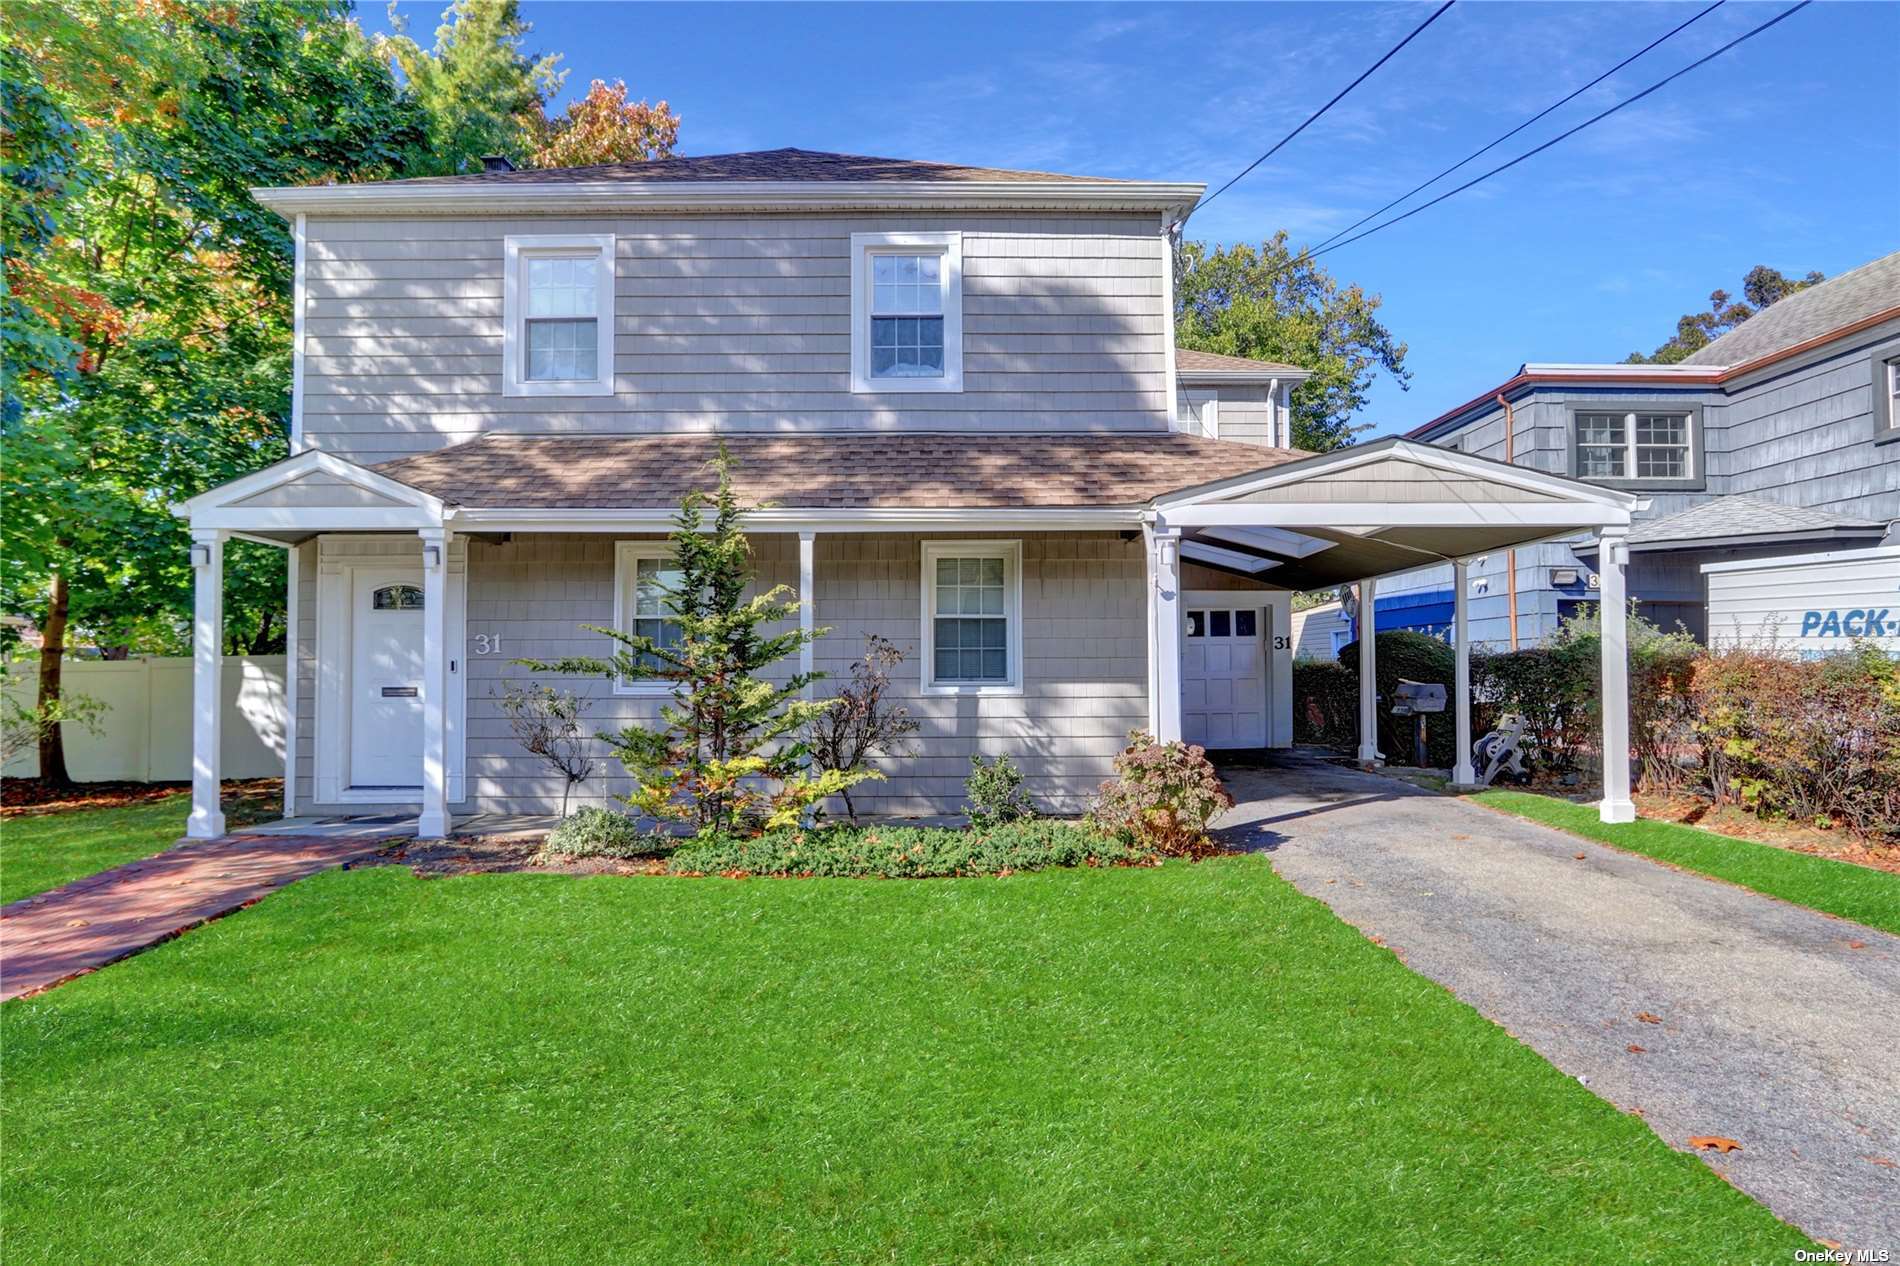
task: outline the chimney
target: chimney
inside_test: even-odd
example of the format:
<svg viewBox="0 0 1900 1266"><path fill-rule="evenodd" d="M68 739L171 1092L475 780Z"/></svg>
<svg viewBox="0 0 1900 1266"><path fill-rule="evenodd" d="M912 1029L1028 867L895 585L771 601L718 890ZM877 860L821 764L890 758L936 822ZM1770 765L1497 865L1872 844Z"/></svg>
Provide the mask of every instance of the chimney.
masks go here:
<svg viewBox="0 0 1900 1266"><path fill-rule="evenodd" d="M511 172L516 170L515 166L505 155L485 155L481 159L483 171L492 173L497 172Z"/></svg>

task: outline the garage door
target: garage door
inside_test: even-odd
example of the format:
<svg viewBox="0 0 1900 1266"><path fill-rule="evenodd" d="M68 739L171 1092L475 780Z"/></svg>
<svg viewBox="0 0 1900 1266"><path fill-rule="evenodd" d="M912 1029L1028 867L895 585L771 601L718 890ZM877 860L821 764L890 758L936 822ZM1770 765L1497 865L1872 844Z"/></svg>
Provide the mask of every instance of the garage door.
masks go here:
<svg viewBox="0 0 1900 1266"><path fill-rule="evenodd" d="M1266 746L1266 648L1269 609L1189 606L1182 646L1182 724L1186 741L1212 749L1255 748Z"/></svg>

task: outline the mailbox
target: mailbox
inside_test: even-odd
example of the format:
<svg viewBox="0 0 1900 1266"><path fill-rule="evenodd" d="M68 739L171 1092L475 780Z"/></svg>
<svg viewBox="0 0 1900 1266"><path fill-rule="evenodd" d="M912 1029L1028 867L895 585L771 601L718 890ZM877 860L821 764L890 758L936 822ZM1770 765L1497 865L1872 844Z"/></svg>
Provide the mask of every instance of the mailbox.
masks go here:
<svg viewBox="0 0 1900 1266"><path fill-rule="evenodd" d="M1447 690L1443 684L1417 682L1400 679L1395 690L1392 711L1394 715L1403 716L1444 712L1447 700Z"/></svg>

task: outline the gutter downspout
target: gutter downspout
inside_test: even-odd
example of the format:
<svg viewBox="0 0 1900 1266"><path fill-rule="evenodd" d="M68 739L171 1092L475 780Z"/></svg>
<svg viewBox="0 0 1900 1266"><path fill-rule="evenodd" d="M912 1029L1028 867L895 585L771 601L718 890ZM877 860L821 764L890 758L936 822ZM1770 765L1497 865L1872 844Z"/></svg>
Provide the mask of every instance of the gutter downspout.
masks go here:
<svg viewBox="0 0 1900 1266"><path fill-rule="evenodd" d="M1507 588L1509 607L1508 623L1510 646L1513 653L1519 649L1517 578L1516 567L1516 552L1514 548L1507 551ZM1506 423L1504 463L1514 465L1514 441L1515 423L1513 406L1502 391L1495 398L1504 410Z"/></svg>

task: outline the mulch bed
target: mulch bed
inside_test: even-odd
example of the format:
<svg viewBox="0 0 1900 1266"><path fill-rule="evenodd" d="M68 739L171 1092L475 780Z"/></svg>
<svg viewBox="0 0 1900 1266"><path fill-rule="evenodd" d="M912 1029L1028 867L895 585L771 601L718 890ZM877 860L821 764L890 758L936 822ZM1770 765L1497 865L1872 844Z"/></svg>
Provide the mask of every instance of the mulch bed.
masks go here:
<svg viewBox="0 0 1900 1266"><path fill-rule="evenodd" d="M59 784L36 778L8 778L0 781L0 817L122 807L156 801L191 790L189 782L106 781ZM224 781L221 795L226 803L227 817L232 817L234 808L241 809L247 824L280 816L283 785L281 777ZM260 813L265 807L274 807L278 812Z"/></svg>
<svg viewBox="0 0 1900 1266"><path fill-rule="evenodd" d="M507 838L482 836L423 842L406 841L382 852L373 864L409 866L420 878L437 878L463 875L532 872L577 875L653 875L666 873L664 859L558 858L536 861L542 842L541 837Z"/></svg>
<svg viewBox="0 0 1900 1266"><path fill-rule="evenodd" d="M1844 828L1826 829L1784 820L1762 818L1733 806L1716 806L1699 797L1683 795L1672 796L1637 793L1634 797L1643 816L1698 827L1768 845L1900 874L1900 841L1891 842L1857 836Z"/></svg>

